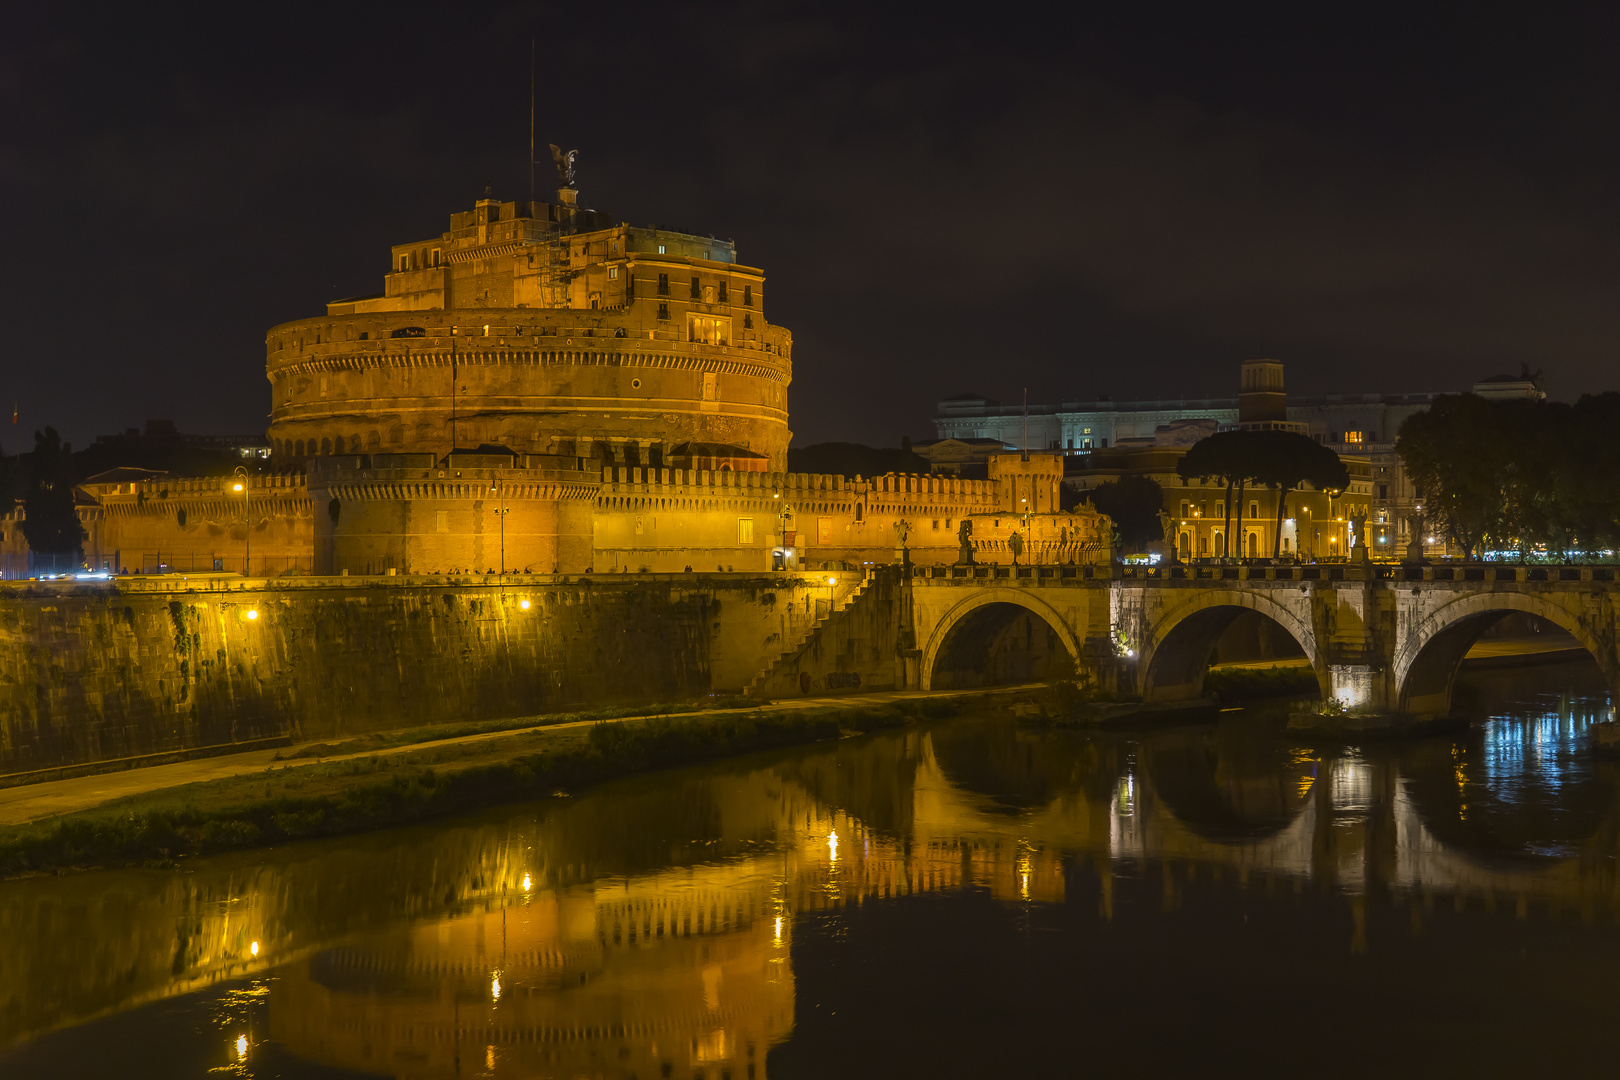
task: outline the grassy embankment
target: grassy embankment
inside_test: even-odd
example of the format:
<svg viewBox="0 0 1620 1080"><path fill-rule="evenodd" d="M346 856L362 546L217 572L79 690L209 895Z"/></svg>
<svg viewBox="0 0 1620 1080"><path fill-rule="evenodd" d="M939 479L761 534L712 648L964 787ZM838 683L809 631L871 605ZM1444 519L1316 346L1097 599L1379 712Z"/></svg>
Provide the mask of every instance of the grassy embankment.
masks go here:
<svg viewBox="0 0 1620 1080"><path fill-rule="evenodd" d="M708 714L601 723L559 731L542 728L499 738L311 764L290 763L251 774L154 791L31 824L0 829L0 876L122 865L172 866L177 858L365 830L447 816L486 806L558 794L629 773L837 737L845 731L869 732L962 712L968 699L952 697L863 706L858 704L763 712Z"/></svg>
<svg viewBox="0 0 1620 1080"><path fill-rule="evenodd" d="M1302 663L1260 668L1237 667L1212 669L1205 675L1204 690L1224 704L1272 698L1315 698L1321 692L1315 673L1309 664Z"/></svg>

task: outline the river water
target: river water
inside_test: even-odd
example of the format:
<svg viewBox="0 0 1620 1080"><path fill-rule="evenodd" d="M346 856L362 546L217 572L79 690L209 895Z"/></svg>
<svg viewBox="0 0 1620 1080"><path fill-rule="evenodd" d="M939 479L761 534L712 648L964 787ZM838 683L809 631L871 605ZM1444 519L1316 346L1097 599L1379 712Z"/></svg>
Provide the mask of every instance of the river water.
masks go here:
<svg viewBox="0 0 1620 1080"><path fill-rule="evenodd" d="M177 871L126 870L0 884L0 1077L584 1077L691 1078L1100 1075L1515 1076L1597 1071L1620 1049L1614 1011L1620 973L1620 766L1585 751L1586 729L1611 708L1592 666L1530 668L1470 677L1494 719L1465 735L1397 744L1327 747L1288 736L1281 714L1261 708L1224 713L1219 722L1113 733L1038 732L989 715L623 780L584 793L440 824L194 862Z"/></svg>

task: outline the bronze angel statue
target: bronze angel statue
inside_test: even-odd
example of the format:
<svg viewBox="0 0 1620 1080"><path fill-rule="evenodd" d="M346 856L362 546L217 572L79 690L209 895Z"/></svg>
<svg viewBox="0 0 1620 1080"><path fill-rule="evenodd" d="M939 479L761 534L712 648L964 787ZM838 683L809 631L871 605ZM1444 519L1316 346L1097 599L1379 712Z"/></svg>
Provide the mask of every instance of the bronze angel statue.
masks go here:
<svg viewBox="0 0 1620 1080"><path fill-rule="evenodd" d="M577 150L562 151L556 144L550 144L550 149L555 163L560 187L570 188L574 186L575 172L575 161L578 154Z"/></svg>

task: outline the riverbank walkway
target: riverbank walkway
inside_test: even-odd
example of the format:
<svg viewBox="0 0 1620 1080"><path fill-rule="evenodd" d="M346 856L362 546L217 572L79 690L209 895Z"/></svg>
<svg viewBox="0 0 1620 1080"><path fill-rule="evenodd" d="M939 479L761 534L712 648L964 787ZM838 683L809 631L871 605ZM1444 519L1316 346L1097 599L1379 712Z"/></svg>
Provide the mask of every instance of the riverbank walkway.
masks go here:
<svg viewBox="0 0 1620 1080"><path fill-rule="evenodd" d="M741 707L706 709L675 713L654 712L605 720L593 719L547 723L539 716L533 724L462 736L318 756L298 756L301 749L334 742L328 740L81 776L0 789L0 826L20 825L58 815L91 809L119 798L278 768L292 768L357 758L381 757L525 735L536 731L555 732L588 727L593 724L631 722L669 716L689 717L824 708L865 708L905 700L1015 694L1029 690L1032 685L1011 685L969 690L939 691L910 690L788 699Z"/></svg>

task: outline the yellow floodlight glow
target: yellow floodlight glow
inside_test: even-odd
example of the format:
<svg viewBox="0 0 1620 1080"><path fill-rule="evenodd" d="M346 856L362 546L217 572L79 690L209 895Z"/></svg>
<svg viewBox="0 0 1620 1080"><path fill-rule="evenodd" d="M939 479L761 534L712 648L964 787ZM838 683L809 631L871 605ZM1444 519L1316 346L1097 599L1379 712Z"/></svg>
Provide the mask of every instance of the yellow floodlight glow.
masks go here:
<svg viewBox="0 0 1620 1080"><path fill-rule="evenodd" d="M520 600L519 603L520 609L526 611L530 609L531 605L531 601L525 598Z"/></svg>
<svg viewBox="0 0 1620 1080"><path fill-rule="evenodd" d="M531 891L531 878L529 874L525 872L521 885L522 889L526 892Z"/></svg>
<svg viewBox="0 0 1620 1080"><path fill-rule="evenodd" d="M259 615L258 611L255 609L248 609L244 614L246 618L250 621L256 620Z"/></svg>
<svg viewBox="0 0 1620 1080"><path fill-rule="evenodd" d="M492 1000L499 1001L502 991L502 987L499 971L492 973L491 990Z"/></svg>
<svg viewBox="0 0 1620 1080"><path fill-rule="evenodd" d="M243 486L240 482L233 485L233 490L237 492L241 492L243 490Z"/></svg>
<svg viewBox="0 0 1620 1080"><path fill-rule="evenodd" d="M250 946L250 954L255 957L259 956L260 949L260 945L258 941L253 941Z"/></svg>
<svg viewBox="0 0 1620 1080"><path fill-rule="evenodd" d="M826 583L827 585L832 586L836 585L837 581L836 577L828 577Z"/></svg>

